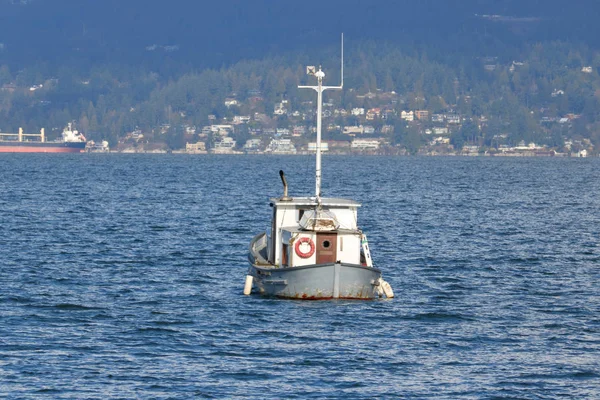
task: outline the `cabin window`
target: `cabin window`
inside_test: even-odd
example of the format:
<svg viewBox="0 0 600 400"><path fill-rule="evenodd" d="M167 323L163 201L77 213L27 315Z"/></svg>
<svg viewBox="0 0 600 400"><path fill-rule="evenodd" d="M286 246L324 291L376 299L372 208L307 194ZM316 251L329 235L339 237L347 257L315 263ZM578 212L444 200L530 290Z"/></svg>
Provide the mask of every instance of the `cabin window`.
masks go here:
<svg viewBox="0 0 600 400"><path fill-rule="evenodd" d="M328 240L324 240L322 244L323 248L327 249L331 246L331 242Z"/></svg>
<svg viewBox="0 0 600 400"><path fill-rule="evenodd" d="M302 218L306 210L304 209L299 209L298 212L298 220L299 222Z"/></svg>
<svg viewBox="0 0 600 400"><path fill-rule="evenodd" d="M298 211L298 223L301 220L305 212L309 210L312 210L313 208L308 207L306 208L299 208Z"/></svg>

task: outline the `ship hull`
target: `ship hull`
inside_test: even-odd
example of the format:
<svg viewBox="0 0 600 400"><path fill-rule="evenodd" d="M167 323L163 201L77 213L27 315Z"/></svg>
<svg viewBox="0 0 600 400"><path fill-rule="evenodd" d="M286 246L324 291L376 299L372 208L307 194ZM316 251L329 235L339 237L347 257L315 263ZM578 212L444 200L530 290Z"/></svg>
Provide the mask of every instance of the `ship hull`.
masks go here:
<svg viewBox="0 0 600 400"><path fill-rule="evenodd" d="M13 143L7 142L0 142L0 153L79 153L84 151L86 143L85 142L69 143L57 142L55 143L51 142L39 143L17 142Z"/></svg>
<svg viewBox="0 0 600 400"><path fill-rule="evenodd" d="M375 268L359 265L340 263L325 264L286 268L276 268L251 265L249 273L253 278L254 285L262 295L291 299L312 300L345 299L356 299L367 300L374 299L378 294L377 288L381 277L381 271Z"/></svg>

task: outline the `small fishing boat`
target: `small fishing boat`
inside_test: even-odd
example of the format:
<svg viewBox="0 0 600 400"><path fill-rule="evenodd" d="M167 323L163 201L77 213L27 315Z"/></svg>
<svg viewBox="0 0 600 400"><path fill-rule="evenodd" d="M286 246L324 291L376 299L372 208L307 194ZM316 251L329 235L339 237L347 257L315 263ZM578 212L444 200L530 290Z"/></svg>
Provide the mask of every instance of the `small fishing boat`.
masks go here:
<svg viewBox="0 0 600 400"><path fill-rule="evenodd" d="M248 259L250 263L244 287L244 295L252 294L253 288L263 295L294 299L372 299L378 297L394 297L390 284L383 280L381 271L373 266L367 238L357 224L357 211L360 206L358 202L349 199L321 197L321 138L322 92L327 89L343 89L343 47L342 43L342 81L340 86L323 86L324 73L321 68L307 67L307 73L317 78L317 86L298 86L316 90L318 95L317 109L316 178L315 197L289 197L286 177L281 170L280 175L284 188L282 197L272 198L270 204L273 209L270 233L264 232L257 235L250 242Z"/></svg>

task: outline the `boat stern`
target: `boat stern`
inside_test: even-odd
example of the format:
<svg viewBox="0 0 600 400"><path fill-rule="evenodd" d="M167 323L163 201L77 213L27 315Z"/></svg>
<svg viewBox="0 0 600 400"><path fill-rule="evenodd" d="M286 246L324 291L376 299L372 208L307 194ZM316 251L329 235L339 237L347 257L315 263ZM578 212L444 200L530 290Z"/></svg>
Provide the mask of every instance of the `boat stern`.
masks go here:
<svg viewBox="0 0 600 400"><path fill-rule="evenodd" d="M253 283L260 294L265 295L291 299L315 300L338 299L373 299L378 296L378 288L381 277L381 271L375 268L339 263L315 265L301 267L285 268L265 268L254 265L250 267L249 273L253 278Z"/></svg>

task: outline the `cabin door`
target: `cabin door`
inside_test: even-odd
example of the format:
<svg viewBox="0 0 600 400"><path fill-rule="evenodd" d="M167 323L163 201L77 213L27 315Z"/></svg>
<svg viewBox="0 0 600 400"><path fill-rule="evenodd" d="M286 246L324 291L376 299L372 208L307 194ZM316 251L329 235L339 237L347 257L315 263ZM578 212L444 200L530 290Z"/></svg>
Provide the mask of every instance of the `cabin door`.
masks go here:
<svg viewBox="0 0 600 400"><path fill-rule="evenodd" d="M337 260L337 233L317 233L316 254L316 264L335 263Z"/></svg>

